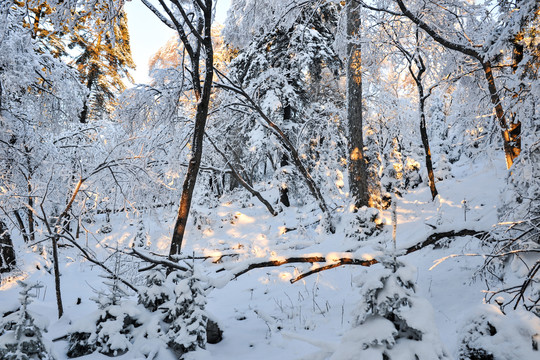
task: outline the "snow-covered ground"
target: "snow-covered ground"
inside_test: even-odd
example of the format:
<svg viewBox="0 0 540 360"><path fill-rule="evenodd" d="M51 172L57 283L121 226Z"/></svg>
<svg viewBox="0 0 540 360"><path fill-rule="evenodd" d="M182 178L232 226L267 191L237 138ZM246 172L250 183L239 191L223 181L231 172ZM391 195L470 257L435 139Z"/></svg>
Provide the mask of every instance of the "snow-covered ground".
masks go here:
<svg viewBox="0 0 540 360"><path fill-rule="evenodd" d="M357 282L382 265L370 267L347 265L314 274L292 284L291 279L322 264L292 264L251 270L233 280L231 275L243 269L250 263L285 257L317 254L331 258L352 250L356 257L377 257L383 249L392 250L391 209L384 211L385 230L377 236L361 242L344 236L351 214L345 209L336 209L337 232L329 235L316 224L318 214L307 208L287 208L274 218L253 198L253 206L242 207L232 198L211 209L196 205L194 213L197 223L189 227L184 249L186 255L226 256L217 265L207 259L203 266L215 288L208 296L207 310L223 331L223 341L189 357L204 359L323 359L339 347L342 335L351 328L352 314L361 299ZM500 189L504 182L503 160L483 166L454 167L454 178L437 183L440 196L431 202L429 188L423 184L397 200L397 249L403 249L421 242L432 233L463 229L488 230L496 223L496 205ZM483 301L485 285L477 273L484 251L475 237L460 237L452 240L447 247L429 247L402 257L404 261L417 267L417 293L431 303L442 342L451 356L456 358L461 330ZM17 254L27 254L19 260L19 272L12 275L44 284L29 309L49 320L48 339L61 339L54 342L54 351L58 359L66 359L67 340L62 339L71 324L85 318L97 309L95 302L90 300L98 289L104 289L102 269L84 260L75 248L60 248L61 262L61 284L65 315L58 321L51 261L21 247ZM103 219L88 225L90 233L79 241L94 250L97 258L104 259L111 251L103 246L125 248L133 238L141 218L154 251L166 254L175 210L170 208L136 218L112 217L112 233L99 232ZM3 279L0 296L0 311L17 308L19 287L12 281ZM127 256L123 261L123 277L135 283L142 284L142 275L137 272L138 262ZM109 359L105 355L96 353L79 358L84 360ZM131 351L117 358L125 360L137 358L138 351ZM156 359L175 359L171 353L160 351ZM14 236L16 243L22 246L22 240ZM469 208L465 215L463 200Z"/></svg>

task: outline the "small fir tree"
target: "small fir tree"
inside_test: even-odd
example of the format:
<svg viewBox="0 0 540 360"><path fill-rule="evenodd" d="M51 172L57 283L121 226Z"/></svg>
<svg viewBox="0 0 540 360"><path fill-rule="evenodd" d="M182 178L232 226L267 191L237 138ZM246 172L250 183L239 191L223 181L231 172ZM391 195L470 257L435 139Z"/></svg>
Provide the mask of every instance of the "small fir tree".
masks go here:
<svg viewBox="0 0 540 360"><path fill-rule="evenodd" d="M341 346L331 358L333 360L342 360L354 358L376 360L411 359L424 360L445 359L449 358L439 339L437 330L435 326L431 306L426 300L416 295L414 283L415 271L412 267L394 259L390 258L383 262L384 267L371 275L363 282L361 290L361 300L357 308L353 328L344 335Z"/></svg>
<svg viewBox="0 0 540 360"><path fill-rule="evenodd" d="M167 302L164 306L166 310L165 322L169 323L169 327L164 336L167 343L171 349L181 356L182 354L199 349L205 349L207 340L206 330L208 318L205 310L206 302L206 293L196 266L185 272L174 271L167 277L167 285L174 290L174 300Z"/></svg>
<svg viewBox="0 0 540 360"><path fill-rule="evenodd" d="M141 312L133 302L124 300L128 294L122 288L117 276L107 277L110 280L104 283L109 287L109 291L97 291L97 296L92 298L98 305L98 311L91 315L91 320L85 319L78 322L73 325L68 336L68 341L69 345L67 353L68 357L76 357L90 354L96 351L108 355L114 356L125 353L130 349L133 342L136 337L135 330L143 324L139 319ZM115 274L119 274L121 266L120 254L116 253Z"/></svg>
<svg viewBox="0 0 540 360"><path fill-rule="evenodd" d="M17 281L22 288L20 295L21 306L19 310L3 318L0 328L0 359L5 360L53 360L54 356L50 354L49 346L45 341L42 335L46 330L44 326L35 320L35 316L28 311L28 306L36 295L32 293L32 289L39 289L43 285L35 284L29 284L22 281Z"/></svg>
<svg viewBox="0 0 540 360"><path fill-rule="evenodd" d="M139 289L139 293L138 302L151 312L155 312L164 304L174 297L172 290L165 286L166 278L162 271L158 270L153 270L148 276L146 280L146 286L141 286Z"/></svg>

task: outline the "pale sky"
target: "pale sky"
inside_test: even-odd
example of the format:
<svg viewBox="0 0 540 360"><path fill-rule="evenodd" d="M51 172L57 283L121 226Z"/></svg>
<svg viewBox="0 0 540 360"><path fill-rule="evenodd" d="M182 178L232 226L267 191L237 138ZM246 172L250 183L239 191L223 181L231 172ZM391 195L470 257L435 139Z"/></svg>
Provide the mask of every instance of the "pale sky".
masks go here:
<svg viewBox="0 0 540 360"><path fill-rule="evenodd" d="M145 83L149 81L148 72L148 62L151 56L174 35L174 31L161 23L153 13L144 6L140 0L133 0L125 3L125 9L127 13L132 53L133 58L136 64L137 68L132 74L136 83ZM227 11L230 5L230 0L217 0L217 8L215 21L219 23L224 23Z"/></svg>

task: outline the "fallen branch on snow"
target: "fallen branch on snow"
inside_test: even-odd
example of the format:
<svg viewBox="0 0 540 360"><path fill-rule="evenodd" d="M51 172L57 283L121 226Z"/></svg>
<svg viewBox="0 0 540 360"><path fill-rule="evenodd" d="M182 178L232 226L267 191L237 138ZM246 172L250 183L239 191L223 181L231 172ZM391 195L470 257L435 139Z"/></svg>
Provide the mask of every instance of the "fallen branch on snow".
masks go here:
<svg viewBox="0 0 540 360"><path fill-rule="evenodd" d="M487 236L488 232L466 229L459 231L451 231L432 234L424 241L401 251L402 255L407 255L431 245L433 245L444 239L455 237L472 236L479 238L483 238ZM306 257L294 257L277 260L273 260L257 263L252 263L245 269L236 273L233 277L236 278L254 269L269 267L275 267L292 263L327 263L328 259L323 256L308 256ZM294 283L310 275L344 265L356 265L368 267L380 262L375 259L368 260L345 257L334 260L336 261L299 275L290 281Z"/></svg>

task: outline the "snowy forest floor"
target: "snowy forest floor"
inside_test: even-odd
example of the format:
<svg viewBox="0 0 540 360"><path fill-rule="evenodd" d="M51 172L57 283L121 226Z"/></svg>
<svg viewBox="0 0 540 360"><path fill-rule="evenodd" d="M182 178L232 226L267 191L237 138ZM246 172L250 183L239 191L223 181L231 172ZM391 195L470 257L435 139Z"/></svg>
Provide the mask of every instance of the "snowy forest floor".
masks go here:
<svg viewBox="0 0 540 360"><path fill-rule="evenodd" d="M324 359L326 354L339 345L340 338L351 326L351 313L360 299L355 279L368 276L373 267L347 265L314 274L292 284L289 280L320 265L294 264L252 270L231 281L231 275L245 268L248 264L273 258L317 254L324 256L352 251L357 258L376 258L382 249L392 249L391 209L382 212L385 223L383 232L364 241L345 236L352 216L347 209L336 209L337 231L333 235L322 230L313 204L285 209L274 218L255 199L251 199L252 206L246 206L231 198L224 198L213 208L198 204L192 213L183 251L186 256L211 256L226 255L221 263L214 264L210 259L204 262L204 269L216 288L208 296L207 310L223 330L223 341L189 357L204 359ZM453 166L453 178L437 183L440 197L432 202L428 186L424 183L397 199L397 249L403 249L423 241L431 234L446 231L467 229L487 231L496 223L496 205L506 172L503 160L487 164ZM417 292L431 303L442 341L451 355L456 358L460 329L483 300L485 286L477 270L483 261L482 254L489 250L482 249L477 238L466 236L453 239L440 248L431 246L402 257L404 261L417 267ZM26 247L14 232L14 242L20 246L18 272L15 276L41 282L44 286L29 309L50 319L49 331L45 336L51 340L66 335L70 323L84 318L96 310L95 289L105 289L102 269L82 259L75 248L61 247L61 282L65 313L59 321L56 317L56 303L51 262ZM87 225L88 234L79 240L95 251L96 257L110 263L112 259L105 260L112 251L105 246L124 248L132 241L140 221L144 224L153 251L165 254L168 250L169 241L175 209L171 207L148 214L111 216L112 232L103 233L104 216ZM0 310L5 311L18 307L18 285L3 279L0 295ZM126 256L122 264L122 276L135 284L144 285L143 275L136 270L144 265ZM54 341L54 351L58 359L66 359L67 340ZM105 355L96 353L78 358L86 360L109 359ZM117 358L124 360L138 358L135 350ZM161 350L157 359L174 359L173 354ZM462 202L465 198L469 209L465 216ZM450 257L432 269L436 260Z"/></svg>

